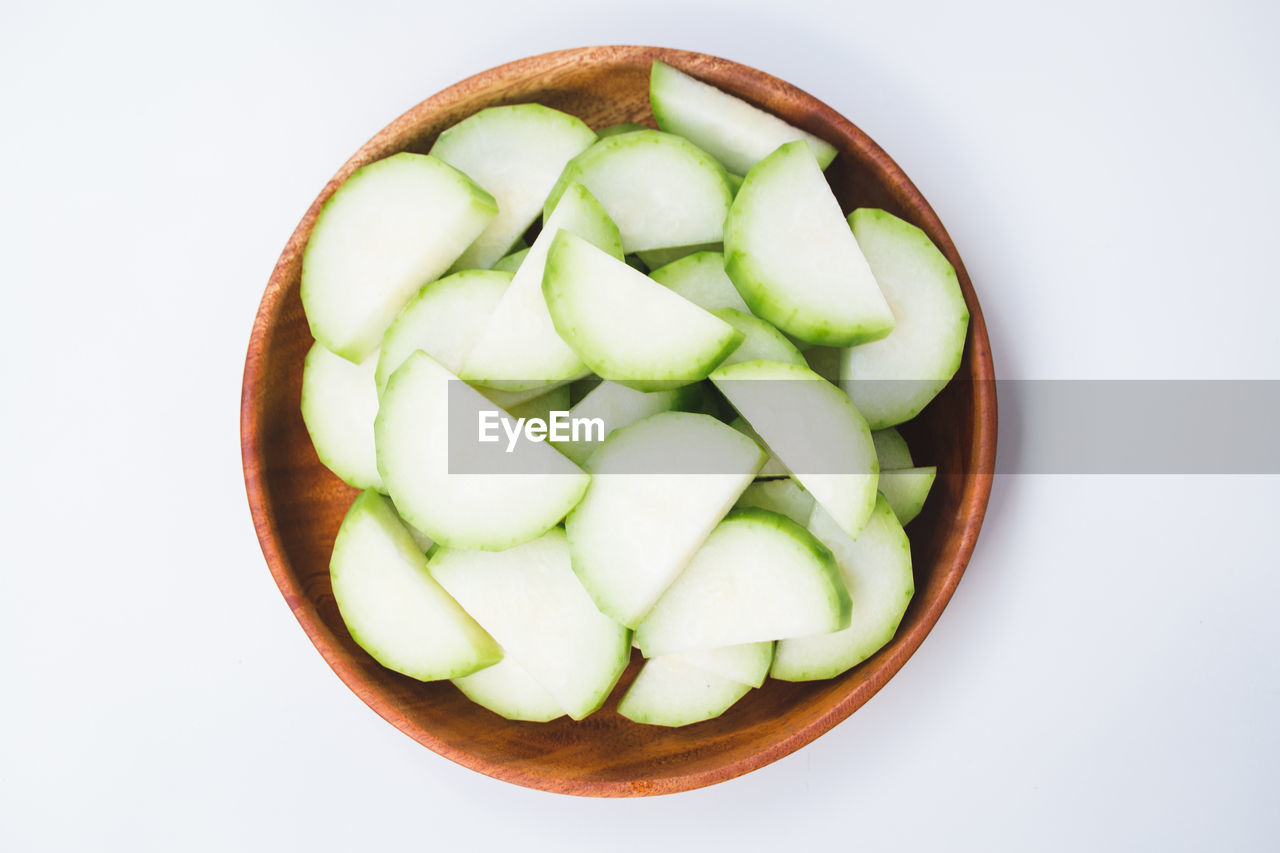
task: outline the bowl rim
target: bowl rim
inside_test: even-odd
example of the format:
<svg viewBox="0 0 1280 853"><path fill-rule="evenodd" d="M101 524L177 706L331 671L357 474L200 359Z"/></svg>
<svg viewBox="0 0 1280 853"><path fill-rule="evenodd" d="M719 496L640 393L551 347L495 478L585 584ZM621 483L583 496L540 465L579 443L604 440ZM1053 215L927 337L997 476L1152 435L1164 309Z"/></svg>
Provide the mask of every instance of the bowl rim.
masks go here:
<svg viewBox="0 0 1280 853"><path fill-rule="evenodd" d="M708 54L649 46L611 45L569 48L517 59L467 77L413 106L373 136L344 163L317 196L290 237L271 274L253 323L243 374L240 420L242 462L251 517L268 567L288 606L316 649L341 680L371 709L417 742L457 764L499 780L544 791L592 797L642 796L681 792L725 781L765 766L805 746L853 714L889 681L919 647L946 608L972 555L986 511L995 469L997 410L994 370L986 325L970 279L951 238L931 206L898 165L870 137L828 105L787 82L752 67ZM949 564L939 566L943 579L939 593L927 601L914 624L880 655L873 673L815 719L748 756L714 767L648 780L611 780L554 778L479 757L443 741L405 715L328 641L327 632L282 547L262 465L263 412L260 403L267 340L287 289L288 271L302 254L320 207L355 168L403 148L427 115L464 100L474 92L555 65L660 58L677 66L716 65L787 98L798 99L855 144L864 158L871 161L897 201L917 216L917 221L954 265L971 316L966 351L973 390L973 426L970 470L965 472L958 512L963 521L958 546Z"/></svg>

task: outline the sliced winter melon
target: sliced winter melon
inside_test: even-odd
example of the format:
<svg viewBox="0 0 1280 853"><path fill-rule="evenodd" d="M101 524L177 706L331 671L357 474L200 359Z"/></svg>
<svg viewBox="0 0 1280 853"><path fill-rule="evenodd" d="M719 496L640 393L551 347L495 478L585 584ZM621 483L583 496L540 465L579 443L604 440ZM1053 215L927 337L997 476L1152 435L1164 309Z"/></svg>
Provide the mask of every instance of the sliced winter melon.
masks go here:
<svg viewBox="0 0 1280 853"><path fill-rule="evenodd" d="M798 365L756 361L719 368L710 379L798 481L850 535L855 537L875 505L879 467L871 434L864 420L845 394L807 368Z"/></svg>
<svg viewBox="0 0 1280 853"><path fill-rule="evenodd" d="M413 351L422 350L452 372L458 372L468 353L487 324L511 281L511 274L499 271L467 270L427 284L401 311L384 336L376 371L376 384L380 396L391 375Z"/></svg>
<svg viewBox="0 0 1280 853"><path fill-rule="evenodd" d="M301 414L319 459L342 480L357 488L383 490L384 486L377 469L373 427L378 408L378 398L373 374L379 357L376 351L358 365L330 352L321 343L315 343L309 351L304 363L301 398Z"/></svg>
<svg viewBox="0 0 1280 853"><path fill-rule="evenodd" d="M638 723L671 727L678 727L718 717L750 691L751 686L690 665L672 656L663 656L648 660L620 702L617 711L624 717Z"/></svg>
<svg viewBox="0 0 1280 853"><path fill-rule="evenodd" d="M636 642L647 657L830 632L849 627L850 601L830 552L801 526L782 515L755 508L734 510L716 527L688 565L636 629Z"/></svg>
<svg viewBox="0 0 1280 853"><path fill-rule="evenodd" d="M554 527L540 538L501 552L468 551L441 549L430 559L430 573L501 645L507 655L513 659L553 696L556 702L571 718L582 719L600 706L626 667L630 651L630 633L599 611L574 574L564 531Z"/></svg>
<svg viewBox="0 0 1280 853"><path fill-rule="evenodd" d="M354 501L338 531L330 564L331 587L340 613L354 640L383 666L414 678L425 681L460 677L496 663L503 657L499 645L429 575L426 560L385 496L367 490Z"/></svg>
<svg viewBox="0 0 1280 853"><path fill-rule="evenodd" d="M910 549L906 535L885 498L881 496L870 519L856 540L849 537L819 508L810 519L810 529L833 553L852 602L850 625L839 632L785 640L778 643L771 671L772 677L794 681L820 679L834 677L864 660L888 642L894 634L914 591Z"/></svg>
<svg viewBox="0 0 1280 853"><path fill-rule="evenodd" d="M451 466L460 466L469 445L450 450L450 435L474 436L483 412L495 411L494 405L420 350L411 355L392 376L383 395L375 426L379 470L388 491L404 518L435 541L451 548L506 549L540 536L559 521L581 499L590 477L546 442L519 441L510 453L498 452L502 467L498 473L451 473Z"/></svg>
<svg viewBox="0 0 1280 853"><path fill-rule="evenodd" d="M677 576L752 479L766 457L757 445L708 415L665 411L613 432L585 464L593 479L582 501L565 520L575 571L601 610L628 628L636 626Z"/></svg>
<svg viewBox="0 0 1280 853"><path fill-rule="evenodd" d="M543 295L543 282L548 254L556 236L561 230L574 235L610 259L622 258L617 230L597 201L579 184L568 188L515 274L502 299L468 354L459 375L468 381L508 392L526 391L572 380L587 373L582 360L557 332Z"/></svg>
<svg viewBox="0 0 1280 853"><path fill-rule="evenodd" d="M897 321L889 336L845 350L841 366L841 384L874 430L895 425L915 417L951 379L960 365L970 316L953 267L922 230L882 210L858 209L849 216L849 224Z"/></svg>
<svg viewBox="0 0 1280 853"><path fill-rule="evenodd" d="M741 332L570 232L557 233L549 251L542 288L556 331L594 372L604 378L644 391L664 390L704 379L743 339Z"/></svg>
<svg viewBox="0 0 1280 853"><path fill-rule="evenodd" d="M545 722L564 716L564 711L552 695L513 658L507 656L500 662L470 675L453 679L453 683L472 701L508 719L538 722Z"/></svg>
<svg viewBox="0 0 1280 853"><path fill-rule="evenodd" d="M686 256L654 270L650 277L707 311L727 308L749 313L749 309L724 270L724 255L720 252L703 251Z"/></svg>
<svg viewBox="0 0 1280 853"><path fill-rule="evenodd" d="M752 169L735 198L724 229L725 269L752 312L787 334L811 344L847 346L886 337L894 327L894 317L816 161L804 141L781 146Z"/></svg>
<svg viewBox="0 0 1280 853"><path fill-rule="evenodd" d="M830 164L837 152L832 145L785 122L776 116L659 61L654 61L650 81L650 102L655 119L661 129L687 138L716 158L730 173L745 174L757 163L785 143L800 140L806 141L822 170Z"/></svg>
<svg viewBox="0 0 1280 853"><path fill-rule="evenodd" d="M493 196L498 206L498 214L454 263L453 270L489 268L511 248L542 211L543 204L567 163L593 143L597 135L578 118L539 104L528 103L485 108L441 133L429 153L458 169Z"/></svg>
<svg viewBox="0 0 1280 853"><path fill-rule="evenodd" d="M377 348L387 327L416 291L448 269L497 214L497 204L491 196L462 173L435 157L402 152L358 169L331 196L318 215L304 253L301 274L301 298L313 336L333 352L353 362L362 362Z"/></svg>

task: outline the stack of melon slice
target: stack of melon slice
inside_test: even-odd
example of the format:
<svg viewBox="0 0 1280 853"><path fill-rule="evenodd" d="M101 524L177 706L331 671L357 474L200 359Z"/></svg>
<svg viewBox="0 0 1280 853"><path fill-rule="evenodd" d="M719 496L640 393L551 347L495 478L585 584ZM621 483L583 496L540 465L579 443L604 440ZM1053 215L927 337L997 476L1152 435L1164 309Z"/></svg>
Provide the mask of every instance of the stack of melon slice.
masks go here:
<svg viewBox="0 0 1280 853"><path fill-rule="evenodd" d="M650 80L656 130L628 124L595 132L575 117L533 103L485 109L441 134L429 154L398 154L358 169L324 205L302 263L302 299L316 343L306 359L301 410L321 462L362 493L352 504L335 541L330 571L336 601L354 640L384 666L418 680L452 680L470 699L512 720L583 719L606 702L636 648L646 661L617 708L635 722L673 726L715 718L764 681L832 678L863 661L892 638L913 591L910 549L903 526L920 512L936 472L916 465L895 426L918 414L958 369L969 317L953 269L922 231L882 210L856 210L846 218L822 173L837 152L830 144L659 61ZM567 411L569 418L597 419L604 429L572 440L512 442L490 471L462 470L450 442L489 412L508 425Z"/></svg>

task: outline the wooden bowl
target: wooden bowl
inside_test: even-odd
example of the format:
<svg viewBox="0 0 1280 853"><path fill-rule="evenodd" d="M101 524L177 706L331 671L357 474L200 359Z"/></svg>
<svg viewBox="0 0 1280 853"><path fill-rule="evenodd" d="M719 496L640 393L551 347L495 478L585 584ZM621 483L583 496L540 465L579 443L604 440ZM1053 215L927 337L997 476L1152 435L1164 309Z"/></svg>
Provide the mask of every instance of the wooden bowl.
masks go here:
<svg viewBox="0 0 1280 853"><path fill-rule="evenodd" d="M987 504L995 455L996 405L987 333L972 285L951 240L930 206L894 162L859 129L820 101L767 73L708 55L649 47L613 46L565 50L519 60L471 77L420 103L381 131L347 161L314 201L277 261L254 324L244 372L241 418L243 466L254 524L270 570L302 628L340 678L377 713L418 742L463 766L512 783L554 792L594 796L656 795L701 787L743 774L799 749L850 715L893 676L925 638L951 596L972 552ZM319 463L300 416L300 384L305 354L312 342L298 294L302 253L322 203L358 167L400 151L427 152L439 132L486 106L534 101L577 115L596 128L629 121L654 126L648 103L649 64L658 57L836 144L841 152L826 174L846 212L856 206L882 207L922 227L955 265L971 315L966 351L957 378L905 431L920 464L937 464L940 473L924 511L910 526L917 592L892 643L839 679L801 684L769 681L717 719L677 729L637 725L616 714L616 704L640 663L636 659L603 709L582 722L560 720L545 724L510 722L472 703L449 683L422 683L384 669L353 642L336 609L328 573L329 553L344 512L356 494Z"/></svg>

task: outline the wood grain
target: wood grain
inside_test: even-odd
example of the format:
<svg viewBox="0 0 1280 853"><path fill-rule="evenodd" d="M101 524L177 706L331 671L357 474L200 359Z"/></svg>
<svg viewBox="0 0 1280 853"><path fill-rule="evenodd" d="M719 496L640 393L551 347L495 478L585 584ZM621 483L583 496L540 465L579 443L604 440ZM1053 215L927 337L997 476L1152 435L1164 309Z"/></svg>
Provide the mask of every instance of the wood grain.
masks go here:
<svg viewBox="0 0 1280 853"><path fill-rule="evenodd" d="M614 46L565 50L516 61L466 79L414 107L367 142L324 187L287 243L268 283L252 332L245 365L241 414L242 456L250 509L267 564L297 620L337 675L376 712L414 739L458 764L512 783L559 793L595 796L636 796L677 792L723 781L767 764L805 745L854 712L896 673L929 633L967 566L985 513L995 463L996 401L987 331L970 279L949 236L924 198L890 157L852 123L815 98L761 71L704 54L648 47ZM628 120L653 126L647 98L649 65L656 57L752 102L835 144L841 152L827 174L846 212L857 206L880 206L922 227L955 265L972 317L961 371L944 392L905 430L918 464L937 464L939 477L923 513L910 526L917 593L894 640L871 659L838 679L802 685L770 681L717 719L673 730L637 725L616 714L616 703L639 664L633 664L603 710L582 722L524 723L507 721L471 703L449 683L423 684L381 668L351 640L336 610L328 575L328 556L341 519L355 492L323 468L313 450L298 410L303 360L311 340L299 297L300 258L320 206L355 168L400 151L426 152L439 132L485 106L534 101L578 115L596 129Z"/></svg>

